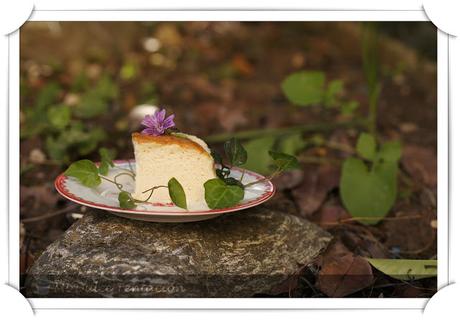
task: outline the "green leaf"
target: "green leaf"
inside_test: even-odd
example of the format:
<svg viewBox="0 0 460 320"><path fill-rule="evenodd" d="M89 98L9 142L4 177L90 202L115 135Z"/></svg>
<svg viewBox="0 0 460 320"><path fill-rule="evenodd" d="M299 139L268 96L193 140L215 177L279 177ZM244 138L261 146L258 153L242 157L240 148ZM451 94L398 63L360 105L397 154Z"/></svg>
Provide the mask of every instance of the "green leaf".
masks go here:
<svg viewBox="0 0 460 320"><path fill-rule="evenodd" d="M233 166L238 166L242 165L246 163L248 157L247 152L242 145L237 139L233 138L224 143L224 147L225 153L230 162Z"/></svg>
<svg viewBox="0 0 460 320"><path fill-rule="evenodd" d="M397 163L393 162L375 163L371 172L362 160L355 158L348 158L343 163L342 168L340 186L340 195L343 203L352 216L356 218L364 218L359 221L365 224L374 224L381 220L388 213L395 201L397 193L397 176L398 168Z"/></svg>
<svg viewBox="0 0 460 320"><path fill-rule="evenodd" d="M376 153L376 143L375 138L371 135L367 133L361 133L358 139L358 140L356 148L358 154L360 155L364 158L371 161L375 159L374 158Z"/></svg>
<svg viewBox="0 0 460 320"><path fill-rule="evenodd" d="M105 132L102 128L98 127L92 129L88 132L85 132L78 143L78 151L80 155L84 155L88 154L92 152L96 149L100 142L106 139L106 134Z"/></svg>
<svg viewBox="0 0 460 320"><path fill-rule="evenodd" d="M109 164L106 162L101 162L98 168L98 172L103 175L106 176L108 174L109 170Z"/></svg>
<svg viewBox="0 0 460 320"><path fill-rule="evenodd" d="M371 259L367 258L368 262L374 267L385 274L393 278L400 280L405 280L407 281L432 277L437 277L437 260L417 260L395 259Z"/></svg>
<svg viewBox="0 0 460 320"><path fill-rule="evenodd" d="M271 158L266 150L272 149L276 139L272 136L267 136L251 140L244 144L248 157L246 164L242 166L243 168L263 174L268 174L272 171L270 168L273 162Z"/></svg>
<svg viewBox="0 0 460 320"><path fill-rule="evenodd" d="M92 118L98 116L107 112L109 103L99 93L92 89L83 95L79 104L73 108L75 115L83 119Z"/></svg>
<svg viewBox="0 0 460 320"><path fill-rule="evenodd" d="M304 149L307 144L304 139L302 134L300 133L295 133L297 134L292 134L281 138L277 149L282 152L288 154L292 155L296 155L297 153L303 149Z"/></svg>
<svg viewBox="0 0 460 320"><path fill-rule="evenodd" d="M272 151L268 151L269 155L271 156L275 163L278 169L278 170L282 171L296 169L300 167L300 165L296 157L294 156L279 152Z"/></svg>
<svg viewBox="0 0 460 320"><path fill-rule="evenodd" d="M66 127L69 123L71 118L71 110L68 106L64 105L58 105L56 106L50 107L47 112L47 116L50 123L57 129L62 129Z"/></svg>
<svg viewBox="0 0 460 320"><path fill-rule="evenodd" d="M359 107L359 103L356 101L352 100L344 103L343 104L341 108L341 114L344 115L352 115L357 108Z"/></svg>
<svg viewBox="0 0 460 320"><path fill-rule="evenodd" d="M87 89L89 86L89 80L84 71L81 71L74 79L71 85L71 91L76 92L81 92L87 90Z"/></svg>
<svg viewBox="0 0 460 320"><path fill-rule="evenodd" d="M300 71L302 72L297 72L290 75L283 81L281 87L283 92L291 103L300 106L307 106L320 103L323 101L325 77L323 72L311 71Z"/></svg>
<svg viewBox="0 0 460 320"><path fill-rule="evenodd" d="M132 209L136 207L136 204L130 193L129 193L125 191L121 191L118 196L119 204L121 208L126 209Z"/></svg>
<svg viewBox="0 0 460 320"><path fill-rule="evenodd" d="M88 187L93 187L97 186L101 183L101 179L98 174L98 169L94 163L89 160L85 159L81 160L75 162L70 165L68 169L64 173L65 175L77 178L82 184Z"/></svg>
<svg viewBox="0 0 460 320"><path fill-rule="evenodd" d="M212 149L211 150L211 155L213 158L215 163L222 165L223 161L222 157L219 153Z"/></svg>
<svg viewBox="0 0 460 320"><path fill-rule="evenodd" d="M53 136L47 136L45 143L46 151L49 157L54 160L67 162L68 160L66 153L67 149L66 150L67 146L62 140L62 139L51 137Z"/></svg>
<svg viewBox="0 0 460 320"><path fill-rule="evenodd" d="M182 186L175 178L171 178L168 182L168 188L170 197L173 203L177 206L184 209L187 209L186 196L184 190Z"/></svg>
<svg viewBox="0 0 460 320"><path fill-rule="evenodd" d="M216 178L217 179L211 179L204 183L205 191L205 199L207 204L209 208L213 209L217 209L230 207L236 204L241 201L244 197L244 189L237 185L228 185L220 179Z"/></svg>
<svg viewBox="0 0 460 320"><path fill-rule="evenodd" d="M242 188L244 188L244 186L241 181L235 178L231 177L226 177L228 178L224 178L223 181L228 185L237 185L241 187Z"/></svg>
<svg viewBox="0 0 460 320"><path fill-rule="evenodd" d="M115 150L111 149L108 149L103 147L99 149L99 154L101 158L101 162L99 168L99 173L104 174L102 175L107 175L110 167L114 167L114 165L113 160L115 156Z"/></svg>
<svg viewBox="0 0 460 320"><path fill-rule="evenodd" d="M47 107L53 104L57 101L59 94L61 90L60 85L56 82L50 82L41 89L38 95L37 100L35 107L39 112L43 112Z"/></svg>
<svg viewBox="0 0 460 320"><path fill-rule="evenodd" d="M103 147L99 149L99 153L102 162L107 162L112 168L114 165L113 160L114 160L116 153L117 152L113 149L110 149Z"/></svg>
<svg viewBox="0 0 460 320"><path fill-rule="evenodd" d="M401 156L401 145L400 141L390 141L392 142L387 142L383 144L378 154L378 158L383 160L386 161L394 162L398 162Z"/></svg>
<svg viewBox="0 0 460 320"><path fill-rule="evenodd" d="M338 105L337 96L339 94L343 91L343 82L340 80L334 80L329 83L324 96L324 105L327 107L332 107Z"/></svg>
<svg viewBox="0 0 460 320"><path fill-rule="evenodd" d="M98 96L107 101L116 98L118 95L118 89L116 85L109 74L104 74L97 83L94 89L95 93L97 93Z"/></svg>
<svg viewBox="0 0 460 320"><path fill-rule="evenodd" d="M130 80L136 77L138 72L138 67L136 63L132 61L129 61L123 65L120 71L120 75L123 80Z"/></svg>

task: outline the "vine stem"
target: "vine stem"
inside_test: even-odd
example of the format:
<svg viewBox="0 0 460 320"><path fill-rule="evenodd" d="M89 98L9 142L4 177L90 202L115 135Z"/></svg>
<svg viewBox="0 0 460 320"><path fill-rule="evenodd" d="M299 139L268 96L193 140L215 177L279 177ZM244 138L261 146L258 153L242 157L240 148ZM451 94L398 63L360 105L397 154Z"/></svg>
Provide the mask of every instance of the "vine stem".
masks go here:
<svg viewBox="0 0 460 320"><path fill-rule="evenodd" d="M110 182L116 185L119 190L122 191L123 191L123 185L107 178L101 175L99 175L99 177L106 181Z"/></svg>
<svg viewBox="0 0 460 320"><path fill-rule="evenodd" d="M253 185L266 181L272 180L275 177L281 173L281 172L278 168L276 171L272 173L269 177L265 177L262 179L257 180L252 182L245 185L244 184L244 188L246 188Z"/></svg>
<svg viewBox="0 0 460 320"><path fill-rule="evenodd" d="M132 199L134 200L134 202L140 203L144 203L148 202L148 201L152 196L155 190L159 188L168 188L168 186L164 186L160 185L161 186L156 186L148 189L142 192L143 194L149 192L150 190L150 193L147 199L145 200Z"/></svg>
<svg viewBox="0 0 460 320"><path fill-rule="evenodd" d="M205 142L212 143L222 142L231 138L242 139L248 139L260 137L265 135L276 136L299 132L314 132L329 131L333 130L337 128L342 128L365 127L369 124L367 119L355 119L355 120L339 122L337 123L322 123L301 125L281 128L274 128L258 129L242 131L234 133L228 133L211 135L205 138Z"/></svg>
<svg viewBox="0 0 460 320"><path fill-rule="evenodd" d="M114 176L114 183L115 181L118 185L117 179L119 176L126 175L130 176L134 181L135 179L135 178L131 173L125 172L121 172L123 173L120 173Z"/></svg>

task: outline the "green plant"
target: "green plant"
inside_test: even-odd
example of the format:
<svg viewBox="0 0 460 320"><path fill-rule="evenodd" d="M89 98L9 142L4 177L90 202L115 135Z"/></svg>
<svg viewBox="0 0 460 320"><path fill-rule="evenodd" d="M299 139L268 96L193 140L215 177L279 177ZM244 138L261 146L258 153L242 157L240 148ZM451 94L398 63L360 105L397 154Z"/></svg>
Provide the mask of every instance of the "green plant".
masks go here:
<svg viewBox="0 0 460 320"><path fill-rule="evenodd" d="M398 162L401 155L401 147L398 141L384 143L378 151L375 139L372 135L366 133L362 133L359 138L356 148L357 154L362 158L350 157L343 162L340 183L340 195L343 203L352 216L362 223L367 224L374 224L384 218L395 202L397 194L397 182Z"/></svg>
<svg viewBox="0 0 460 320"><path fill-rule="evenodd" d="M24 121L21 126L21 139L28 139L34 137L40 137L45 143L45 150L49 158L58 164L71 162L72 159L87 155L96 150L99 144L107 138L105 131L96 125L96 121L107 113L109 104L118 96L118 89L107 73L102 76L92 84L83 73L73 82L69 93L76 97L75 105L68 105L63 102L63 95L64 89L58 82L48 82L38 93L33 106L21 108L24 115Z"/></svg>
<svg viewBox="0 0 460 320"><path fill-rule="evenodd" d="M401 146L399 141L384 142L378 150L377 141L377 105L381 89L378 74L378 38L377 25L373 23L364 23L362 43L363 67L368 90L368 108L366 125L368 133L360 133L356 147L356 152L359 157L350 157L344 160L342 167L340 186L340 196L345 207L356 220L366 224L374 224L384 218L396 202L397 190L398 162L401 155ZM359 105L355 100L344 100L341 95L343 88L343 81L335 79L326 84L326 76L321 71L300 71L287 76L281 85L283 92L289 101L295 105L303 107L314 105L321 105L327 108L340 108L341 115L354 115ZM248 154L255 153L261 145L273 145L276 141L274 137L263 137L247 142ZM261 172L268 172L270 159L259 155L259 160L249 164L252 168Z"/></svg>
<svg viewBox="0 0 460 320"><path fill-rule="evenodd" d="M378 80L378 44L379 34L377 31L377 24L374 22L367 22L362 25L363 36L362 41L362 46L363 66L368 88L368 99L369 103L368 118L368 130L372 135L376 136L377 106L378 101L381 89L381 86Z"/></svg>
<svg viewBox="0 0 460 320"><path fill-rule="evenodd" d="M224 143L225 155L229 162L229 165L224 164L223 159L219 154L213 151L212 154L215 161L220 167L216 169L216 174L218 178L209 180L204 184L205 190L205 199L208 205L212 209L224 208L234 205L243 199L245 190L248 187L266 180L270 180L282 172L288 170L294 169L300 167L297 158L291 155L270 150L270 144L259 143L257 146L258 153L270 158L274 167L273 173L269 177L246 184L242 184L244 171L239 179L230 176L232 167L246 165L251 158L252 150L250 154L241 143L237 139L233 138ZM269 150L266 155L260 150ZM256 158L260 161L260 156Z"/></svg>
<svg viewBox="0 0 460 320"><path fill-rule="evenodd" d="M276 166L274 166L274 160L269 153L261 152L259 150L271 150L287 154L293 156L297 155L297 153L306 147L307 143L304 139L301 133L292 133L294 134L281 135L277 137L269 135L250 140L244 144L244 146L248 154L248 160L242 167L262 174L271 174Z"/></svg>
<svg viewBox="0 0 460 320"><path fill-rule="evenodd" d="M315 105L321 105L329 109L336 108L344 115L352 115L358 106L358 102L351 100L348 101L342 98L343 88L343 81L339 79L334 79L327 83L325 74L320 71L309 71L305 70L290 74L282 82L281 87L284 94L291 103L297 106L304 107Z"/></svg>

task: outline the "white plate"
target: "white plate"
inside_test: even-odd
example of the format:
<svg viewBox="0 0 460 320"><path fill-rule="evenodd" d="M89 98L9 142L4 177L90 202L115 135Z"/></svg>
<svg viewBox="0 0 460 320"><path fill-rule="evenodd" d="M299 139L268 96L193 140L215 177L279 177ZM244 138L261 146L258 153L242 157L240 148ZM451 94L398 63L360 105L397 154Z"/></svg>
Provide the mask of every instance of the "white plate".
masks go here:
<svg viewBox="0 0 460 320"><path fill-rule="evenodd" d="M236 205L228 208L220 209L210 209L204 204L199 208L185 210L176 206L172 203L160 203L138 204L135 209L123 209L119 207L118 197L119 191L114 184L103 180L101 184L95 188L88 188L79 183L75 178L66 176L62 174L55 179L55 188L61 195L70 200L79 204L108 211L116 215L132 219L154 222L189 222L210 219L226 213L237 211L256 206L268 200L274 195L275 191L274 185L269 181L264 181L251 186L245 189L245 195L243 200ZM135 160L116 160L114 168L111 168L108 177L111 178L127 169L131 168L135 171ZM123 175L118 177L117 181L123 184L123 189L128 192L134 192L134 182L128 175ZM245 184L265 178L263 176L253 172L246 170L242 182ZM244 169L233 167L230 176L239 179Z"/></svg>

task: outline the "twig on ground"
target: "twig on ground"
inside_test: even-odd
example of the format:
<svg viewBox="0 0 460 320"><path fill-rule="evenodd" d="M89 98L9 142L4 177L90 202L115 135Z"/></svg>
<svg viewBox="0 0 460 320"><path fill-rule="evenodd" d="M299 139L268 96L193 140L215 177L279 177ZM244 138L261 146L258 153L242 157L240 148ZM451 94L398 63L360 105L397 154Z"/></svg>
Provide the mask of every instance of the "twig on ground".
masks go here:
<svg viewBox="0 0 460 320"><path fill-rule="evenodd" d="M22 223L30 223L48 219L73 210L74 210L81 205L75 204L77 205L71 205L65 208L50 213L35 217L24 219L21 220Z"/></svg>
<svg viewBox="0 0 460 320"><path fill-rule="evenodd" d="M388 217L380 219L373 217L357 217L342 219L336 222L324 223L320 225L338 225L344 223L358 221L363 221L361 220L368 221L377 220L382 221L401 220L418 219L422 217L421 215L410 215L412 216L396 217Z"/></svg>

